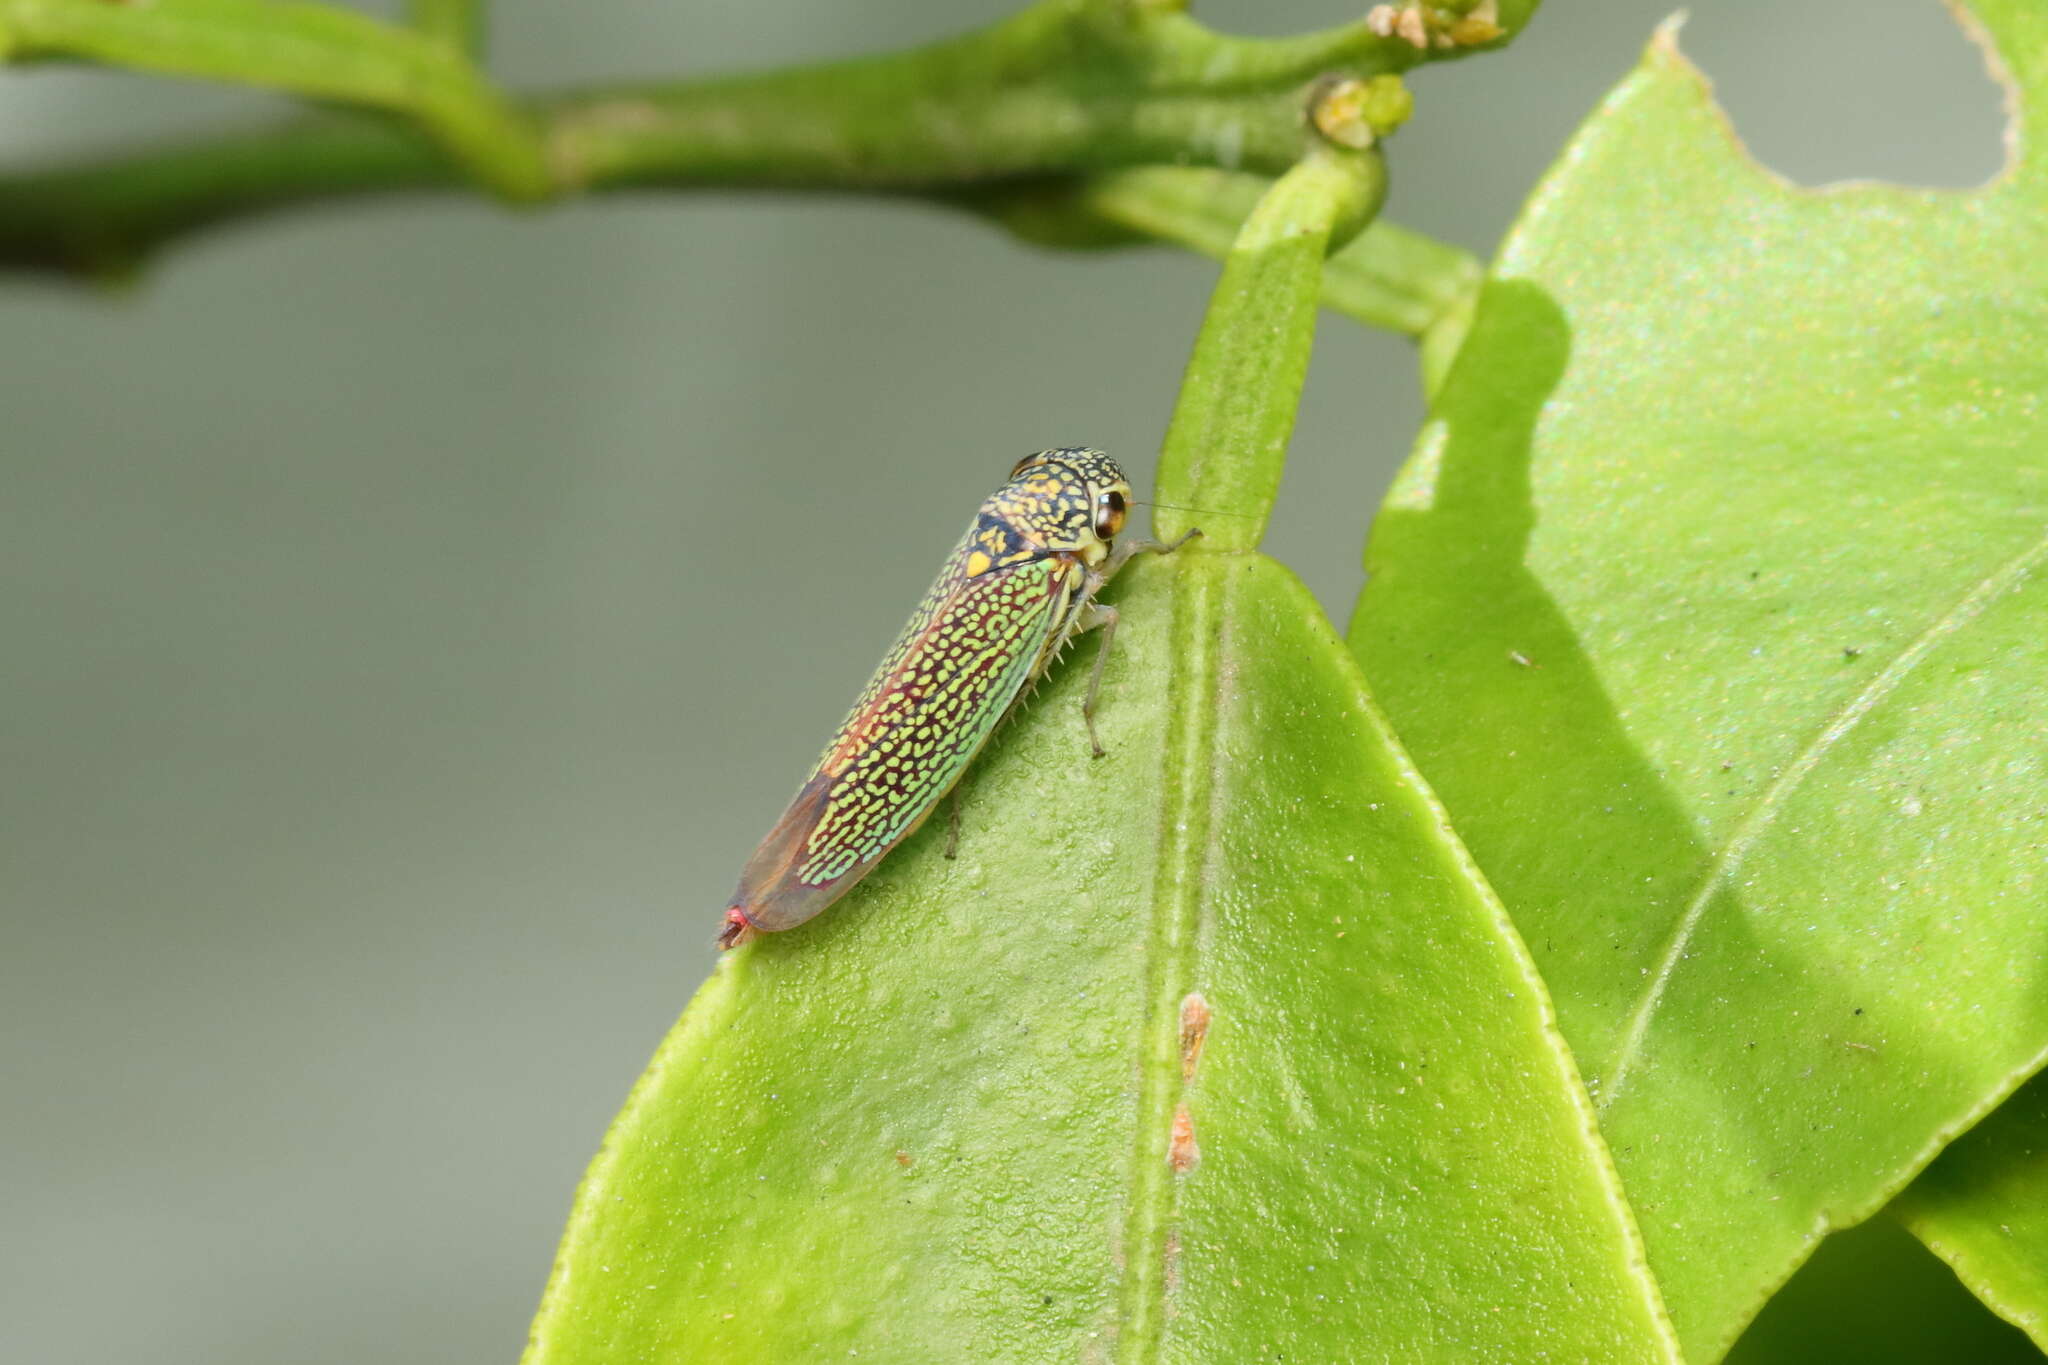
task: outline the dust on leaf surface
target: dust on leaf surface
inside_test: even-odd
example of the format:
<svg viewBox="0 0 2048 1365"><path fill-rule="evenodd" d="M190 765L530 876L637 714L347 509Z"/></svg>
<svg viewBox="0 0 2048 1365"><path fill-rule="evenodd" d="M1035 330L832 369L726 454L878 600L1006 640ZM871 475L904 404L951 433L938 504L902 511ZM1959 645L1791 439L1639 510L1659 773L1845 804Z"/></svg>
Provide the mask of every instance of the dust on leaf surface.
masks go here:
<svg viewBox="0 0 2048 1365"><path fill-rule="evenodd" d="M1579 134L1506 242L1417 449L1376 526L1351 643L1392 720L1532 948L1589 1085L1690 1360L1715 1359L1827 1229L1863 1219L2040 1064L2048 1047L2048 806L2048 412L2048 10L2021 0L1978 0L1970 8L2015 88L2015 160L1993 185L1963 193L1862 185L1803 192L1749 161L1667 31Z"/></svg>
<svg viewBox="0 0 2048 1365"><path fill-rule="evenodd" d="M1091 762L1078 708L1092 645L1062 667L969 776L957 859L943 858L944 828L923 831L823 917L729 956L664 1044L612 1130L579 1195L527 1357L535 1365L604 1360L1176 1361L1675 1358L1586 1101L1520 944L1366 698L1354 663L1296 579L1262 556L1189 551L1132 566L1098 720L1109 756Z"/></svg>

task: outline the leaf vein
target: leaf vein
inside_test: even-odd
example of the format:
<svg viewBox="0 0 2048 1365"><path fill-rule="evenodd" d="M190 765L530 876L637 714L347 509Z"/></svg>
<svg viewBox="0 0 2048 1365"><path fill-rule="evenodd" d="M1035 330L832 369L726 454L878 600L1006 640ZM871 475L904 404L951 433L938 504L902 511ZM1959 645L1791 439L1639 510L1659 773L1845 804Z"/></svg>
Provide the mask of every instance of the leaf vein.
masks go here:
<svg viewBox="0 0 2048 1365"><path fill-rule="evenodd" d="M1142 1016L1132 1198L1125 1222L1117 1355L1129 1365L1149 1365L1161 1356L1168 1289L1169 1234L1179 1193L1169 1160L1173 1116L1186 1084L1179 1061L1180 1001L1193 986L1206 876L1213 853L1215 737L1224 589L1217 555L1200 555L1186 566L1176 565L1168 723L1160 768L1160 842L1148 936L1150 1006Z"/></svg>
<svg viewBox="0 0 2048 1365"><path fill-rule="evenodd" d="M1944 641L1973 622L2004 592L2016 586L2048 557L2048 533L2043 534L1976 584L1928 626L1822 728L1789 765L1780 772L1711 861L1695 893L1688 900L1654 973L1645 987L1596 1102L1603 1113L1620 1096L1629 1073L1640 1058L1647 1032L1679 963L1684 958L1712 899L1767 831L1783 805L1840 740L1884 700Z"/></svg>

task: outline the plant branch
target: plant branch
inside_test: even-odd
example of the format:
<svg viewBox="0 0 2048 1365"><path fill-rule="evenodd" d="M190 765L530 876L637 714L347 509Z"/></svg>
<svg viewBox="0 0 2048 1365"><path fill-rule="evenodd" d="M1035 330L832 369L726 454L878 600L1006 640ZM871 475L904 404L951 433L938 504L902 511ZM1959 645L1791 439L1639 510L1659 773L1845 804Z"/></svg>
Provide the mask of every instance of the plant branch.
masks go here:
<svg viewBox="0 0 2048 1365"><path fill-rule="evenodd" d="M1184 15L1143 5L1045 0L988 29L895 54L697 83L643 85L540 101L553 162L564 188L626 184L790 185L869 189L919 189L1015 177L1161 164L1197 164L1278 174L1296 162L1310 142L1301 116L1311 83L1334 72L1359 77L1393 72L1461 49L1419 51L1403 39L1382 37L1361 23L1298 39L1252 39L1215 33Z"/></svg>
<svg viewBox="0 0 2048 1365"><path fill-rule="evenodd" d="M1205 527L1204 549L1237 552L1258 547L1277 491L1308 365L1326 256L1360 231L1376 215L1385 191L1385 168L1379 149L1320 144L1260 196L1227 253L1185 375L1161 453L1154 534L1171 543L1204 519L1196 509L1228 513Z"/></svg>
<svg viewBox="0 0 2048 1365"><path fill-rule="evenodd" d="M10 61L79 57L112 66L278 90L305 97L350 103L403 116L415 124L475 181L510 201L534 200L556 192L536 129L462 55L439 38L324 5L263 0L159 0L147 5L108 4L103 0L0 0L0 54Z"/></svg>
<svg viewBox="0 0 2048 1365"><path fill-rule="evenodd" d="M400 124L358 118L313 120L89 166L0 177L0 266L68 275L126 277L169 244L216 225L254 219L300 206L355 197L465 186L461 175L430 141Z"/></svg>
<svg viewBox="0 0 2048 1365"><path fill-rule="evenodd" d="M626 187L823 189L943 195L979 186L1152 164L1203 165L1276 174L1294 163L1313 139L1301 116L1310 84L1332 70L1366 76L1461 53L1460 47L1422 49L1360 23L1301 37L1263 40L1213 33L1159 0L1044 0L987 29L900 53L700 82L655 84L506 100L446 38L472 5L415 0L420 32L318 5L267 0L160 0L143 7L94 0L0 0L0 53L13 60L59 55L270 88L397 114L396 123L330 117L92 165L0 177L0 265L88 272L129 269L153 250L203 226L330 198L481 183L514 200ZM1501 29L1511 35L1534 9L1534 0L1507 0Z"/></svg>
<svg viewBox="0 0 2048 1365"><path fill-rule="evenodd" d="M995 220L1024 239L1056 247L1111 247L1158 241L1180 245L1218 260L1226 259L1241 226L1271 182L1264 177L1199 168L1145 167L1131 170L978 191L953 198L954 203ZM1377 219L1356 238L1329 257L1322 271L1322 304L1370 325L1420 337L1451 315L1476 291L1483 269L1469 252Z"/></svg>

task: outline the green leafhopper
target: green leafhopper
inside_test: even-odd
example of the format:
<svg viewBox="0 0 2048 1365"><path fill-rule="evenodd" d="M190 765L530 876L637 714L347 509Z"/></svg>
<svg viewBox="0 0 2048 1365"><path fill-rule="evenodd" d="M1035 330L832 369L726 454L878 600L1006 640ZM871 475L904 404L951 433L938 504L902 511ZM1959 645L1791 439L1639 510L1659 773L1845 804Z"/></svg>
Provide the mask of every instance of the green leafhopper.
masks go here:
<svg viewBox="0 0 2048 1365"><path fill-rule="evenodd" d="M1042 451L1019 460L1007 482L989 497L796 796L746 864L719 941L729 949L756 932L787 930L822 912L922 823L953 787L1005 715L1075 635L1100 626L1104 633L1083 710L1095 756L1102 754L1092 714L1118 613L1093 599L1133 553L1178 548L1136 538L1117 545L1131 499L1130 483L1116 463L1100 450L1076 448Z"/></svg>

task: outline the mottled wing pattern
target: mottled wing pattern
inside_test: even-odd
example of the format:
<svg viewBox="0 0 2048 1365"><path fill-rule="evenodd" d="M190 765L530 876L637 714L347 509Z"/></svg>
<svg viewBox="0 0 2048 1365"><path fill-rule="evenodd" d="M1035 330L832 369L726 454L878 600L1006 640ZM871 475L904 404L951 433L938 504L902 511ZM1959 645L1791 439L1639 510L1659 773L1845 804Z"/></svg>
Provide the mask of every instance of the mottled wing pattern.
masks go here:
<svg viewBox="0 0 2048 1365"><path fill-rule="evenodd" d="M1035 556L971 576L963 570L976 536L970 532L787 812L744 870L736 906L760 929L787 929L819 912L921 822L955 782L1028 682L1049 648L1071 626L1085 572L1066 555Z"/></svg>
<svg viewBox="0 0 2048 1365"><path fill-rule="evenodd" d="M832 738L810 775L811 779L842 766L847 756L858 749L864 717L870 716L879 697L898 675L907 656L920 645L966 578L966 563L979 527L972 527L949 555L936 578Z"/></svg>
<svg viewBox="0 0 2048 1365"><path fill-rule="evenodd" d="M940 611L903 655L866 710L848 719L849 751L833 753L831 795L798 874L807 881L839 877L856 863L872 861L905 834L952 785L1023 687L1062 615L1062 601L1070 595L1066 560L1040 558L961 581Z"/></svg>

